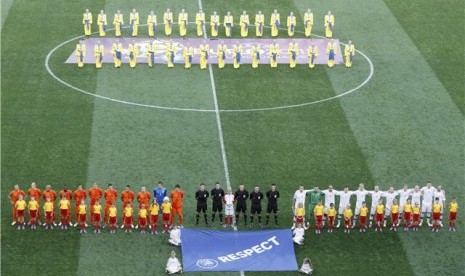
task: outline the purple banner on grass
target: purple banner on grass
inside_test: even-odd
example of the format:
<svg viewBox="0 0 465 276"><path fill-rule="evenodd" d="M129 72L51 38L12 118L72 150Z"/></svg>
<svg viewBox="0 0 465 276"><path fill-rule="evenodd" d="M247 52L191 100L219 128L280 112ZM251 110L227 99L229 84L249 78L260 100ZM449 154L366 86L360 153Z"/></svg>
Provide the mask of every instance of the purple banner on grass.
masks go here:
<svg viewBox="0 0 465 276"><path fill-rule="evenodd" d="M167 60L165 47L171 40L176 46L176 53L174 59L174 63L184 63L183 54L183 48L186 46L194 48L194 57L191 59L193 64L199 64L199 45L205 41L210 47L209 58L209 62L216 65L218 61L217 50L218 44L226 44L228 49L226 56L225 64L233 64L233 45L241 45L243 49L241 60L241 64L250 64L252 61L251 50L252 46L260 46L260 64L270 64L270 45L274 42L278 43L280 47L280 54L277 58L278 63L289 64L290 57L288 50L290 42L297 43L300 48L295 61L299 64L308 64L309 60L307 54L307 50L310 45L315 45L318 49L319 55L314 61L315 64L326 64L328 60L328 54L326 54L326 47L329 40L325 39L232 39L206 40L198 38L190 38L186 39L154 39L157 46L155 54L155 63L162 64L166 64ZM154 40L147 38L89 38L84 41L87 51L84 62L90 64L95 63L95 58L93 53L94 47L99 40L104 46L103 63L113 63L112 44L115 42L121 42L123 47L122 59L122 63L129 63L129 56L128 47L130 43L136 43L139 47L138 63L148 63L147 50L146 45ZM337 50L335 56L335 63L339 64L343 63L340 44L337 42ZM77 63L77 56L73 51L68 58L65 63Z"/></svg>
<svg viewBox="0 0 465 276"><path fill-rule="evenodd" d="M207 230L187 229L185 228L181 230L182 244L182 258L184 271L200 271L204 272L213 271L296 271L298 268L296 261L291 229L275 230L245 231L227 231Z"/></svg>

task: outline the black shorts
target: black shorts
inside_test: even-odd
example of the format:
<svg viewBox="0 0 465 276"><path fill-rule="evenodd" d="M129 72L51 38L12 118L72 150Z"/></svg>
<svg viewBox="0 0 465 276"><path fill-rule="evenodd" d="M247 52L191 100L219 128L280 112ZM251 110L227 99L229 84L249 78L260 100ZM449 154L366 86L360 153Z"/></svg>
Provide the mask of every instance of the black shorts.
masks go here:
<svg viewBox="0 0 465 276"><path fill-rule="evenodd" d="M245 212L244 213L247 211L247 207L246 203L239 203L239 201L236 205L236 210L234 210L238 213L241 212Z"/></svg>
<svg viewBox="0 0 465 276"><path fill-rule="evenodd" d="M262 212L262 206L260 205L252 205L251 208L251 213L252 215L257 214L261 214Z"/></svg>
<svg viewBox="0 0 465 276"><path fill-rule="evenodd" d="M267 208L267 213L274 213L274 214L278 213L278 206L275 204L271 204L273 205L268 205Z"/></svg>
<svg viewBox="0 0 465 276"><path fill-rule="evenodd" d="M223 204L220 202L213 202L212 208L212 212L222 212L223 208Z"/></svg>
<svg viewBox="0 0 465 276"><path fill-rule="evenodd" d="M197 205L197 213L201 212L206 213L207 209L207 204L205 201L204 203L198 202Z"/></svg>

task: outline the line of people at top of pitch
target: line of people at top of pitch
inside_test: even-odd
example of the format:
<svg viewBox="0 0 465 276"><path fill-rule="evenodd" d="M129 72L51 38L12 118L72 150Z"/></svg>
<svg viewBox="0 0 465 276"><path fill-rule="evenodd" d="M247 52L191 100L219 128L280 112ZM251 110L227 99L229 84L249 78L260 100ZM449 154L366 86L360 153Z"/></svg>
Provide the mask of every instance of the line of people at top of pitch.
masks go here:
<svg viewBox="0 0 465 276"><path fill-rule="evenodd" d="M354 227L359 217L366 218L369 214L370 228L375 217L377 223L383 223L384 228L389 215L394 222L392 228L395 232L398 222L402 218L397 216L404 214L404 230L411 226L409 221L418 222L417 226L421 226L425 217L429 226L434 226L433 230L438 230L437 225L442 226L442 217L446 200L445 192L441 186L433 187L431 182L428 181L425 186L421 188L417 185L411 190L406 183L402 189L396 190L392 186L386 191L380 191L378 186L375 186L373 191L366 190L363 183L359 184L359 188L351 192L347 186L341 191L337 191L330 185L327 190L320 191L317 185L314 189L306 190L301 185L294 195L293 208L297 223L302 223L305 219L305 201L307 194L310 198L309 210L310 218L314 217L317 225L321 227L327 217L338 217L338 222L336 228L340 226L342 215L345 219L345 226ZM455 224L458 208L458 204L455 197L449 202L450 224L449 231L455 231ZM351 210L350 199L353 194L356 198L356 204L354 212ZM368 211L367 202L367 196L371 196L371 209ZM339 207L336 206L335 196L339 196ZM433 214L434 225L430 223L431 214ZM353 221L347 220L353 216ZM321 229L315 229L321 233ZM365 222L361 221L363 227Z"/></svg>
<svg viewBox="0 0 465 276"><path fill-rule="evenodd" d="M234 24L234 19L229 10L223 19L223 25L219 16L215 10L210 17L211 35L213 39L218 37L220 25L224 27L226 37L231 37ZM139 12L134 7L129 14L129 35L135 38L138 34L138 29L140 22ZM195 17L195 21L197 36L203 37L206 26L205 13L200 8ZM166 36L171 36L174 22L173 12L168 8L163 15L163 19L164 31ZM179 33L181 37L187 36L187 27L189 23L189 17L185 9L182 9L178 16ZM314 21L314 17L310 7L304 14L303 24L305 37L310 37ZM254 19L255 33L256 37L262 37L264 26L267 26L264 14L259 10ZM335 21L332 12L328 11L324 18L325 38L332 38ZM275 8L270 18L271 37L277 37L281 23L280 15ZM239 19L238 23L240 27L241 37L247 37L250 26L251 26L249 16L244 10ZM147 17L148 35L153 38L156 34L158 22L156 15L152 9ZM104 10L100 10L100 12L97 16L97 23L99 36L104 37L106 33L108 21ZM114 15L112 23L117 37L121 36L124 23L124 17L119 9ZM84 27L84 32L86 36L90 36L92 32L93 17L88 8L83 14L82 23ZM293 12L290 12L286 24L288 36L291 37L295 34L297 23L297 19Z"/></svg>
<svg viewBox="0 0 465 276"><path fill-rule="evenodd" d="M197 53L200 59L200 69L206 69L208 64L209 57L213 49L210 48L207 42L200 44ZM174 67L174 61L177 51L177 42L169 41L164 47L168 69ZM132 69L136 67L140 51L140 45L134 41L128 45L127 51L129 59L129 65ZM331 40L327 42L326 53L328 56L327 64L329 68L333 68L335 64L335 59L338 49L338 42ZM145 44L148 67L152 67L155 63L155 55L159 46L159 42L155 40ZM123 47L120 41L116 40L112 45L112 52L115 68L121 68L123 53ZM281 54L281 50L279 44L275 42L269 46L268 54L270 62L270 66L275 69L278 65L278 58ZM299 44L291 41L288 48L289 62L290 68L295 68L297 64L297 59L299 55ZM186 69L192 68L192 63L195 52L194 47L185 44L182 50L184 65ZM350 39L344 50L345 66L351 69L356 50L353 43ZM228 50L227 45L223 42L218 45L216 53L219 68L224 68L228 55ZM84 67L84 59L86 55L86 45L84 40L80 40L76 46L75 53L77 60L77 64L79 68ZM103 67L103 57L105 54L105 49L100 40L94 47L95 66L99 69ZM233 67L236 69L240 68L243 52L242 44L233 45L232 51ZM251 47L250 54L252 58L251 64L252 68L258 68L261 58L261 54L264 50L258 45ZM314 68L316 59L319 55L319 51L317 45L311 44L307 50L308 64L309 68Z"/></svg>

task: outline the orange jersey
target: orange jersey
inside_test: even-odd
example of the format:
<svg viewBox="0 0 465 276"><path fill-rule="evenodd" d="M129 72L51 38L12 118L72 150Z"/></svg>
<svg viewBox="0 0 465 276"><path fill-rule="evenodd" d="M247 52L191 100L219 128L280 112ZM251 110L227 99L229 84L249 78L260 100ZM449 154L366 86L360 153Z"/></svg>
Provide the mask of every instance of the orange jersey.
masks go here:
<svg viewBox="0 0 465 276"><path fill-rule="evenodd" d="M78 189L74 191L74 199L77 206L78 206L82 203L80 202L87 197L87 192L83 189Z"/></svg>
<svg viewBox="0 0 465 276"><path fill-rule="evenodd" d="M106 191L105 189L104 195L106 202L107 205L109 205L113 204L116 200L118 194L116 190L114 189L107 189Z"/></svg>
<svg viewBox="0 0 465 276"><path fill-rule="evenodd" d="M182 203L184 192L180 190L175 190L171 192L170 196L172 200L172 207L175 208L181 208L183 205L183 201Z"/></svg>
<svg viewBox="0 0 465 276"><path fill-rule="evenodd" d="M61 198L65 198L69 200L71 200L73 196L73 192L70 190L61 190L59 193Z"/></svg>
<svg viewBox="0 0 465 276"><path fill-rule="evenodd" d="M102 189L93 187L91 188L90 188L88 193L91 199L95 201L101 199L101 198L103 194L103 193Z"/></svg>
<svg viewBox="0 0 465 276"><path fill-rule="evenodd" d="M137 195L137 197L139 204L146 204L144 205L149 206L150 197L150 193L148 192L139 192Z"/></svg>
<svg viewBox="0 0 465 276"><path fill-rule="evenodd" d="M49 201L54 202L56 200L57 196L56 192L53 190L45 190L42 194L43 199L46 201L46 200L49 196L51 200Z"/></svg>
<svg viewBox="0 0 465 276"><path fill-rule="evenodd" d="M24 191L23 191L19 189L20 190L14 190L9 193L9 196L12 202L15 203L18 199L19 195L22 195L24 199L25 195Z"/></svg>
<svg viewBox="0 0 465 276"><path fill-rule="evenodd" d="M29 197L34 197L36 201L39 201L40 199L40 197L42 193L40 189L36 188L30 188L28 191Z"/></svg>
<svg viewBox="0 0 465 276"><path fill-rule="evenodd" d="M135 196L133 191L129 190L124 190L121 194L121 199L123 202L124 203L133 202L134 198L134 196Z"/></svg>

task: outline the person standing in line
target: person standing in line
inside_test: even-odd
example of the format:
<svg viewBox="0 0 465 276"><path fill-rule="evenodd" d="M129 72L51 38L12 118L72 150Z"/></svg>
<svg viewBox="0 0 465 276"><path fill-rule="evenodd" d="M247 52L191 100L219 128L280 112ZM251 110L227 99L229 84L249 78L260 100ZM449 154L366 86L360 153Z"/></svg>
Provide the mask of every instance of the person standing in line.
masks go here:
<svg viewBox="0 0 465 276"><path fill-rule="evenodd" d="M234 197L236 201L236 213L235 217L236 221L236 226L238 223L240 214L242 213L244 218L244 223L246 227L247 225L247 200L249 197L249 192L245 189L244 184L239 184L239 189L235 192Z"/></svg>
<svg viewBox="0 0 465 276"><path fill-rule="evenodd" d="M212 200L212 211L211 220L212 226L214 223L216 214L218 213L219 217L220 225L223 221L223 212L222 214L223 208L223 202L225 194L223 189L221 187L219 182L215 182L215 187L210 192Z"/></svg>
<svg viewBox="0 0 465 276"><path fill-rule="evenodd" d="M278 227L278 200L280 196L280 192L276 189L276 185L272 184L269 191L267 191L266 196L268 200L267 205L267 211L266 218L265 227L268 227L271 213L275 214L274 215L275 227Z"/></svg>
<svg viewBox="0 0 465 276"><path fill-rule="evenodd" d="M208 226L207 211L207 201L209 196L209 192L205 190L205 186L202 182L199 187L199 190L195 192L195 197L197 201L196 218L196 227L199 223L200 214L202 211L205 222L205 225Z"/></svg>

